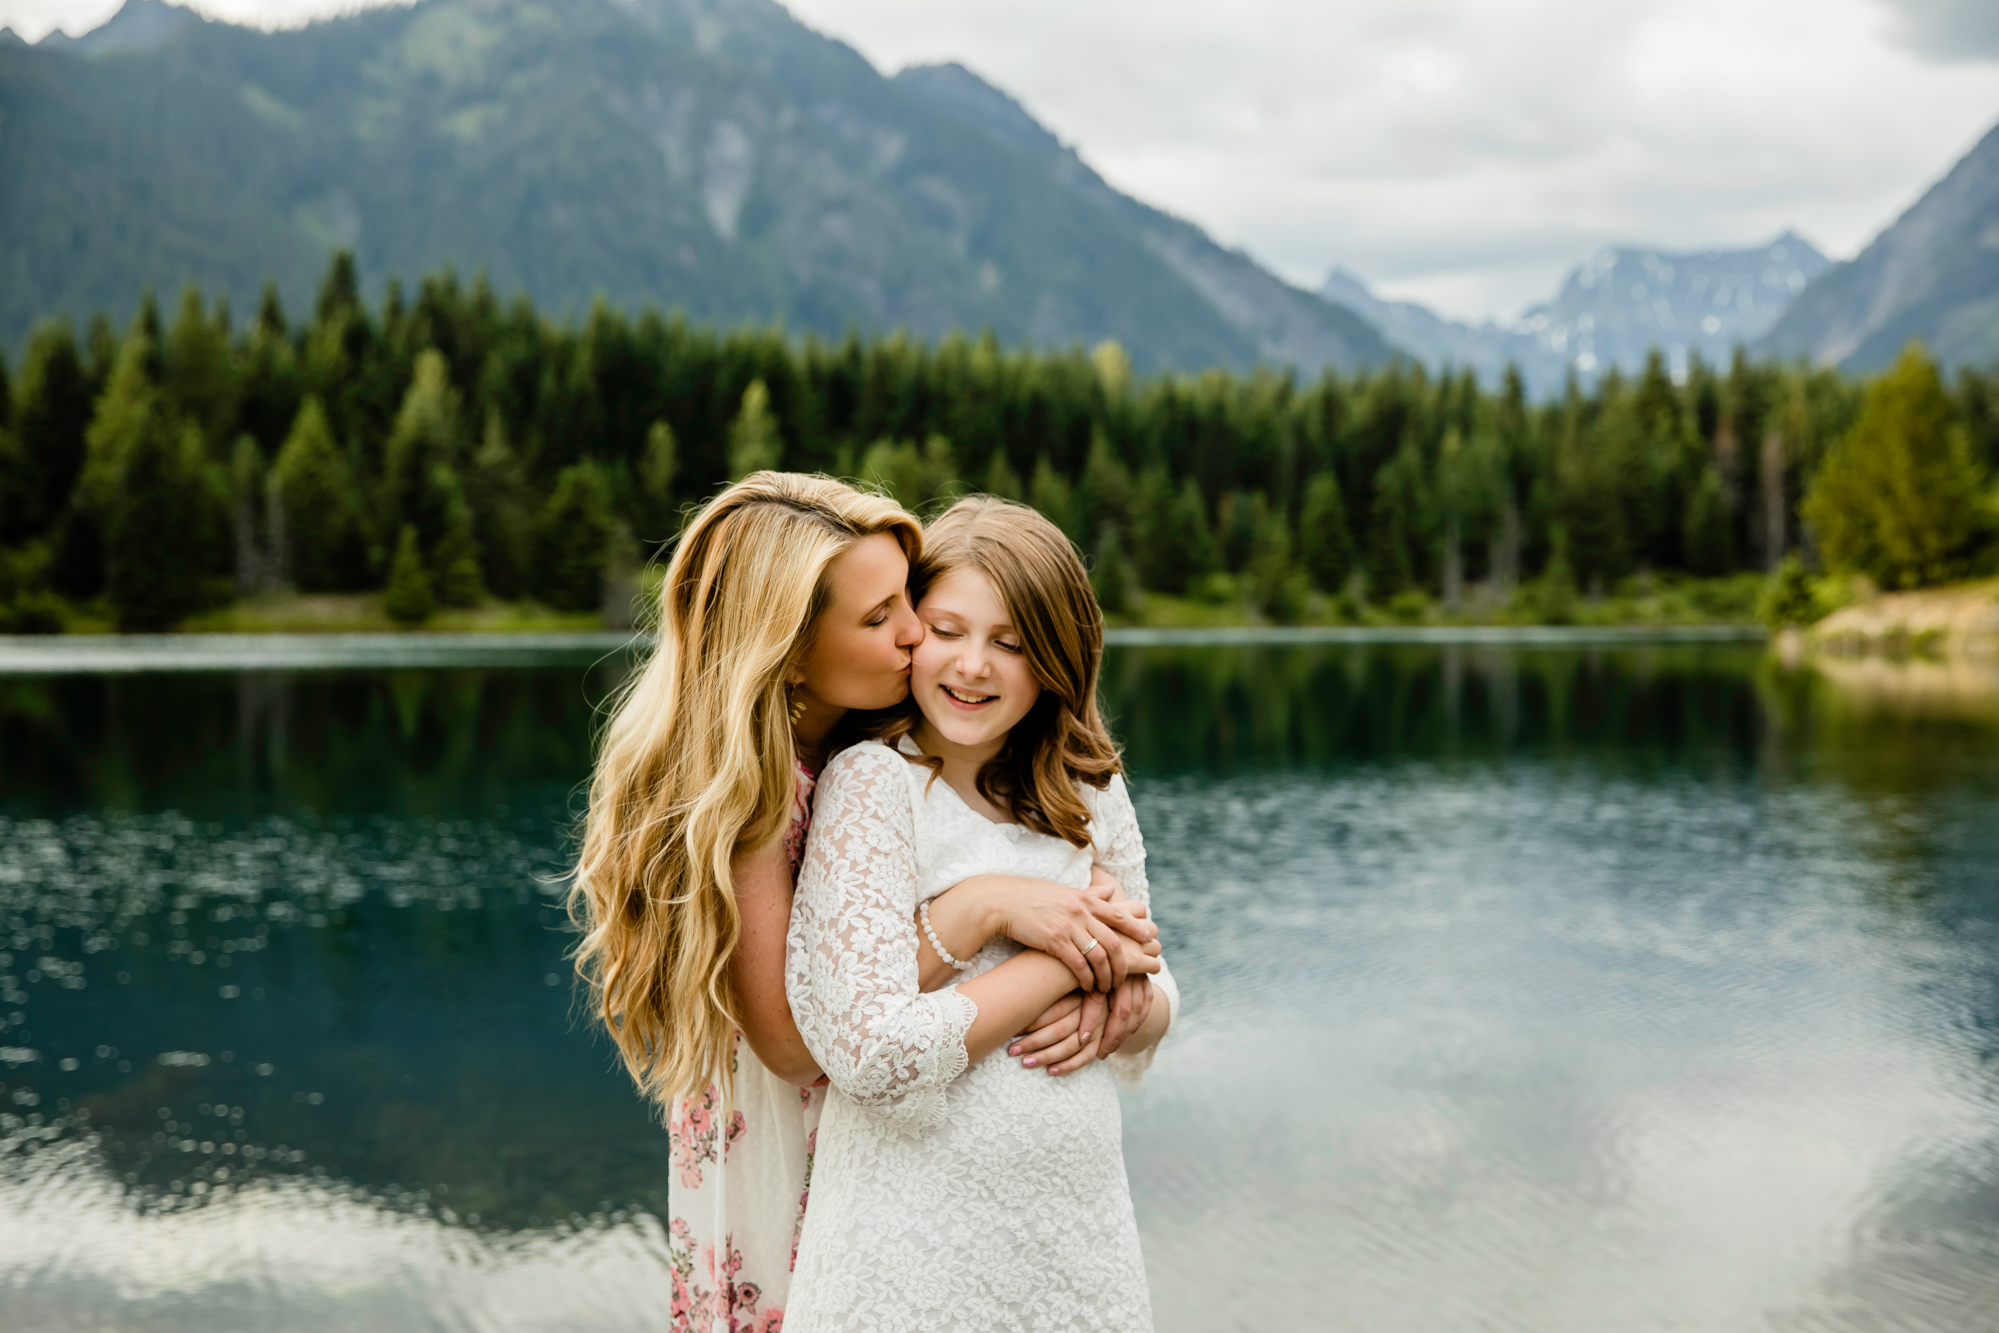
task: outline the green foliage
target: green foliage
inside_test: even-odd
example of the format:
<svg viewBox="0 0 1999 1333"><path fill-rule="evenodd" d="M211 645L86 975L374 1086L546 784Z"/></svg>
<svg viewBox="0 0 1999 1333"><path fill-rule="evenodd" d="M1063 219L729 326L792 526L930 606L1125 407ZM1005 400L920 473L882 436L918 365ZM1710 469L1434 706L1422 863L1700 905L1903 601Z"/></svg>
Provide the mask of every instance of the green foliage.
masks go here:
<svg viewBox="0 0 1999 1333"><path fill-rule="evenodd" d="M190 293L167 334L147 304L122 340L94 319L86 355L58 325L38 333L15 388L14 428L0 427L0 550L43 549L47 589L86 613L106 589L108 544L130 453L144 441L200 439L205 518L175 525L205 599L234 564L246 593L288 580L307 592L381 588L407 524L435 596L448 604L533 595L579 611L616 605L613 532L670 538L688 499L711 493L748 460L869 476L913 508L932 504L970 484L1040 506L1088 555L1108 605L1148 591L1207 602L1214 616L1287 620L1331 610L1347 619L1511 605L1506 614L1591 618L1629 569L1666 582L1697 571L1746 590L1711 603L1715 616L1744 615L1760 580L1729 581L1753 540L1760 556L1804 538L1795 497L1809 494L1819 538L1910 475L1942 528L1963 529L1940 569L1972 569L1988 554L1979 469L1928 465L1999 417L1984 378L1961 376L1956 401L1933 378L1916 397L1862 389L1834 374L1741 361L1724 375L1694 362L1682 386L1660 373L1536 408L1515 386L1489 396L1471 379L1402 366L1359 377L1206 374L1133 377L1106 351L1004 352L995 339L792 341L767 328L717 332L647 312L632 320L600 304L581 326L563 326L445 274L369 309L350 264L335 263L313 322L293 330L274 299L240 335L225 333L226 314ZM1814 480L1912 412L1880 405L1908 399L1930 433L1898 427L1900 465L1863 488ZM1683 619L1696 598L1690 583L1669 597Z"/></svg>
<svg viewBox="0 0 1999 1333"><path fill-rule="evenodd" d="M453 506L448 517L445 532L436 549L433 562L437 572L435 587L437 601L444 606L466 608L477 606L486 597L470 507L461 500Z"/></svg>
<svg viewBox="0 0 1999 1333"><path fill-rule="evenodd" d="M603 580L613 528L608 494L597 469L586 463L564 469L539 517L536 535L536 592L549 605L560 610L582 611L600 606L603 596Z"/></svg>
<svg viewBox="0 0 1999 1333"><path fill-rule="evenodd" d="M216 568L217 538L227 522L222 502L206 475L205 445L199 428L192 422L175 429L159 411L140 417L130 437L120 441L116 458L117 486L106 534L106 590L121 632L167 631L208 604Z"/></svg>
<svg viewBox="0 0 1999 1333"><path fill-rule="evenodd" d="M1043 454L1037 460L1028 494L1028 503L1045 516L1066 534L1071 541L1079 544L1083 533L1084 518L1076 499L1075 491L1069 479L1055 469L1047 455Z"/></svg>
<svg viewBox="0 0 1999 1333"><path fill-rule="evenodd" d="M1757 618L1773 629L1811 624L1820 617L1812 582L1799 558L1793 555L1786 557L1769 577L1757 605Z"/></svg>
<svg viewBox="0 0 1999 1333"><path fill-rule="evenodd" d="M385 457L385 516L393 528L414 524L425 551L433 554L443 538L453 510L461 501L456 471L461 456L461 396L451 382L448 363L436 349L424 349L415 359L413 376L388 439Z"/></svg>
<svg viewBox="0 0 1999 1333"><path fill-rule="evenodd" d="M862 482L879 487L911 512L923 514L934 504L959 494L958 470L950 442L941 435L932 435L921 449L912 441L878 440L863 456L859 471Z"/></svg>
<svg viewBox="0 0 1999 1333"><path fill-rule="evenodd" d="M1915 587L1969 574L1992 535L1991 517L1981 501L1984 477L1936 370L1920 345L1911 343L1891 370L1869 386L1857 421L1820 470L1803 507L1827 563L1837 571L1864 573L1885 587Z"/></svg>
<svg viewBox="0 0 1999 1333"><path fill-rule="evenodd" d="M534 543L534 511L530 498L526 470L510 446L504 425L497 412L488 415L485 439L469 470L466 489L474 521L475 538L482 558L483 584L498 597L517 598L529 592L529 573ZM657 494L641 490L642 503Z"/></svg>
<svg viewBox="0 0 1999 1333"><path fill-rule="evenodd" d="M1134 514L1138 526L1139 570L1144 586L1177 595L1191 595L1211 575L1222 572L1220 557L1199 485L1191 476L1175 491L1163 471L1142 479Z"/></svg>
<svg viewBox="0 0 1999 1333"><path fill-rule="evenodd" d="M1737 561L1733 518L1727 503L1724 485L1718 470L1710 465L1702 474L1686 511L1683 542L1688 570L1699 577L1715 577L1733 571Z"/></svg>
<svg viewBox="0 0 1999 1333"><path fill-rule="evenodd" d="M322 405L316 396L307 396L280 451L273 470L284 531L282 544L288 581L305 592L343 591L364 586L367 575L366 549L354 480L346 458L336 446Z"/></svg>
<svg viewBox="0 0 1999 1333"><path fill-rule="evenodd" d="M1024 504L1027 497L1026 491L1010 464L1004 450L995 450L981 488L985 493Z"/></svg>
<svg viewBox="0 0 1999 1333"><path fill-rule="evenodd" d="M1103 610L1109 615L1124 615L1134 610L1138 593L1136 574L1125 554L1117 526L1105 527L1089 571L1092 587Z"/></svg>
<svg viewBox="0 0 1999 1333"><path fill-rule="evenodd" d="M665 420L656 420L650 425L637 472L635 515L638 535L651 544L663 542L675 535L678 525L673 488L678 466L677 442L670 425Z"/></svg>
<svg viewBox="0 0 1999 1333"><path fill-rule="evenodd" d="M47 586L49 551L45 544L36 543L14 550L0 550L0 634L47 634L60 632L64 628L66 617L64 604Z"/></svg>
<svg viewBox="0 0 1999 1333"><path fill-rule="evenodd" d="M776 423L770 412L768 391L762 378L752 381L742 396L740 408L728 432L728 471L730 481L736 481L757 471L777 468L781 461L782 443Z"/></svg>
<svg viewBox="0 0 1999 1333"><path fill-rule="evenodd" d="M414 524L405 523L401 528L395 552L390 565L389 578L384 600L384 609L391 618L404 624L417 624L429 618L437 606L431 579L423 561L420 537Z"/></svg>
<svg viewBox="0 0 1999 1333"><path fill-rule="evenodd" d="M67 324L44 322L30 340L22 371L13 391L13 438L18 451L12 503L8 506L9 530L0 531L0 542L13 543L50 528L63 510L85 462L85 435L92 415L91 389L73 336Z"/></svg>
<svg viewBox="0 0 1999 1333"><path fill-rule="evenodd" d="M1327 469L1315 475L1306 487L1299 527L1300 544L1304 567L1313 584L1330 595L1343 590L1355 569L1353 542L1337 475Z"/></svg>

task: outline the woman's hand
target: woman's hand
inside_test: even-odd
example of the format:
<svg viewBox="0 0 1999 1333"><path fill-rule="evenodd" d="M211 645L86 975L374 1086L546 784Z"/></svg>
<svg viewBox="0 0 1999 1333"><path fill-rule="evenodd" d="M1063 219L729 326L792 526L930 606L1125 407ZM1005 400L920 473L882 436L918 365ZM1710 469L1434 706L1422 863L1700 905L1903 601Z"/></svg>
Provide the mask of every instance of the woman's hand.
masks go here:
<svg viewBox="0 0 1999 1333"><path fill-rule="evenodd" d="M1157 929L1147 918L1143 904L1113 900L1093 875L1092 888L1083 892L1048 881L1009 876L981 876L976 887L988 900L990 933L1005 936L1028 948L1037 949L1066 964L1084 989L1109 991L1130 972L1131 949L1157 951ZM1102 883L1115 892L1115 882L1105 877Z"/></svg>

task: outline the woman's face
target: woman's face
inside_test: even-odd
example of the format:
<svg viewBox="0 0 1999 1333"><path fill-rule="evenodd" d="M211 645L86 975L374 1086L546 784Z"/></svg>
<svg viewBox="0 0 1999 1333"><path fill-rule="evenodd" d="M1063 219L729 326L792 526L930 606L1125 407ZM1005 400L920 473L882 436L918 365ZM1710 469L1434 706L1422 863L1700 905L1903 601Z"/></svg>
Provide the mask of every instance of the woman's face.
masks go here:
<svg viewBox="0 0 1999 1333"><path fill-rule="evenodd" d="M1029 712L1042 691L1028 663L1020 635L1011 623L1005 604L988 578L976 570L961 567L932 582L917 612L927 634L912 655L912 690L927 724L926 749L941 741L980 761L999 751L1008 732Z"/></svg>
<svg viewBox="0 0 1999 1333"><path fill-rule="evenodd" d="M908 561L892 535L880 532L861 539L827 566L829 600L813 627L813 642L806 656L794 670L789 682L812 710L820 713L887 708L905 699L909 688L910 649L922 638L922 630L907 596Z"/></svg>

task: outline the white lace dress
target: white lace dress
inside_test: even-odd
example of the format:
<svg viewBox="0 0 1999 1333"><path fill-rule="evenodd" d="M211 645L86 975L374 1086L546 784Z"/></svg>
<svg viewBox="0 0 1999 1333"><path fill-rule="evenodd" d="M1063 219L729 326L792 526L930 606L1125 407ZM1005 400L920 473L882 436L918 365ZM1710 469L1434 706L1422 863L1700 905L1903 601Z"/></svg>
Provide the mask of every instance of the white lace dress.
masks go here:
<svg viewBox="0 0 1999 1333"><path fill-rule="evenodd" d="M1113 1076L1135 1083L1152 1053L1115 1057L1059 1079L1023 1067L1002 1048L968 1070L963 1040L978 1011L955 987L919 994L915 905L976 874L1008 872L1086 887L1093 859L1115 875L1132 898L1147 901L1143 843L1121 778L1101 793L1085 787L1094 845L1086 848L980 816L930 771L871 741L838 754L822 775L787 941L787 989L800 1033L832 1084L819 1126L810 1209L801 1233L784 1333L861 1330L879 1333L1134 1331L1152 1327L1148 1292L1122 1157L1120 1116ZM967 980L1020 951L1011 941L995 940L974 956ZM1177 1008L1177 988L1162 974L1163 999Z"/></svg>

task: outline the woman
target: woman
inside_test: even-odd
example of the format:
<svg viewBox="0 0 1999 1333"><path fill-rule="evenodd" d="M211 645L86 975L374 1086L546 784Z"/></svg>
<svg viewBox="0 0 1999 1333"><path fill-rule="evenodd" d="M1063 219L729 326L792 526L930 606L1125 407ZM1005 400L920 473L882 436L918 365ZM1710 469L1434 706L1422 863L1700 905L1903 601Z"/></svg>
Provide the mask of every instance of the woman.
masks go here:
<svg viewBox="0 0 1999 1333"><path fill-rule="evenodd" d="M774 1329L781 1323L796 1233L804 1205L820 1072L800 1038L783 995L783 952L796 856L803 841L815 772L849 710L889 707L907 697L910 648L922 637L906 595L908 568L922 541L917 521L893 502L820 477L764 472L731 486L693 518L671 559L660 593L657 648L624 688L601 742L569 904L583 936L576 963L638 1087L666 1110L674 1167L667 1212L673 1288L670 1328L703 1330ZM1153 934L1132 911L1049 884L987 882L966 888L985 902L1005 900L1008 928L1027 941ZM1095 972L1073 946L1079 979Z"/></svg>
<svg viewBox="0 0 1999 1333"><path fill-rule="evenodd" d="M787 990L807 1046L833 1084L819 1132L814 1203L801 1237L788 1317L790 1333L944 1333L948 1330L1149 1331L1150 1305L1121 1152L1119 1108L1109 1069L1093 1064L1062 1080L1046 1077L1032 1052L1013 1062L998 1050L1075 983L1054 958L987 935L969 915L940 927L932 904L951 884L977 874L1026 874L1082 888L1094 863L1108 867L1142 902L1146 895L1143 843L1095 697L1102 644L1101 618L1080 560L1057 528L1030 509L980 497L961 502L929 528L915 588L927 636L913 654L911 703L881 739L846 748L828 764L796 894L788 950ZM1141 974L1159 971L1168 1003L1144 1005L1119 1073L1141 1073L1178 1000L1157 959L1119 938L1131 986L1151 989ZM955 985L924 994L925 953L960 975ZM1099 1039L1088 1029L1078 1033L1087 1052Z"/></svg>

